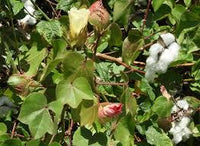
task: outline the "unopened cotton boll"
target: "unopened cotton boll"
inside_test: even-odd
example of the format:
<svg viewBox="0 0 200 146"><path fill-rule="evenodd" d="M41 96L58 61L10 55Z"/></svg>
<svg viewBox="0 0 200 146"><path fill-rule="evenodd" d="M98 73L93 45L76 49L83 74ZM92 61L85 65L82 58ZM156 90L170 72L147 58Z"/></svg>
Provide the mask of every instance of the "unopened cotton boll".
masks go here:
<svg viewBox="0 0 200 146"><path fill-rule="evenodd" d="M164 47L165 45L166 47L170 45L171 43L175 41L175 36L173 34L169 33L164 33L166 34L162 34L160 35L161 41L162 42L164 43Z"/></svg>

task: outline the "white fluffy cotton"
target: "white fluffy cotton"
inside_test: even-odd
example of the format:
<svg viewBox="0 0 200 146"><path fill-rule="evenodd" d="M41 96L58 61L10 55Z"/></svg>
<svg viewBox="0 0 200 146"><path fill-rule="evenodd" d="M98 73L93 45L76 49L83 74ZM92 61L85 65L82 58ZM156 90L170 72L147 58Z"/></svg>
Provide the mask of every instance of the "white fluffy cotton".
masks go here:
<svg viewBox="0 0 200 146"><path fill-rule="evenodd" d="M157 76L156 74L164 73L168 70L167 69L171 62L173 62L178 56L178 52L179 54L180 46L175 42L171 42L174 41L175 41L175 36L174 38L173 34L168 33L166 34L162 34L162 37L161 37L165 43L169 45L167 48L164 48L161 44L157 43L151 46L149 51L150 55L147 59L146 62L146 72L145 76L146 78L149 82L153 82L156 76Z"/></svg>
<svg viewBox="0 0 200 146"><path fill-rule="evenodd" d="M178 116L182 118L181 119L180 121L176 121L176 120L172 122L172 126L169 132L169 133L173 135L173 137L172 141L176 144L177 144L182 141L184 141L188 139L192 133L190 129L188 127L190 122L190 118L183 114L184 113L179 111L181 110L185 110L185 111L189 109L189 105L186 100L181 100L177 101L176 105L173 106L171 113L178 113Z"/></svg>
<svg viewBox="0 0 200 146"><path fill-rule="evenodd" d="M169 33L164 33L166 34L161 34L160 37L164 44L165 47L166 45L166 47L170 45L171 43L175 41L175 36L173 34Z"/></svg>
<svg viewBox="0 0 200 146"><path fill-rule="evenodd" d="M25 10L24 10L27 15L22 19L19 20L19 24L20 23L24 25L33 25L37 23L35 22L37 22L35 17L33 17L34 15L35 10L34 6L30 0L23 0L21 1L25 3L24 4Z"/></svg>

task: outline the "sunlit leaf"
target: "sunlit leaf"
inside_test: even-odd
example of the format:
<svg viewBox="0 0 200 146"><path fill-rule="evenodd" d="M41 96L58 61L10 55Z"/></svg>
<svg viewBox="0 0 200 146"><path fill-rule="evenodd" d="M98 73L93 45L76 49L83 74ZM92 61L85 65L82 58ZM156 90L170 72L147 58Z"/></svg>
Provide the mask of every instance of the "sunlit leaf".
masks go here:
<svg viewBox="0 0 200 146"><path fill-rule="evenodd" d="M79 77L81 78L78 78L73 81L69 80L71 79L61 81L57 86L56 89L56 95L57 99L61 101L63 104L67 104L73 108L77 108L80 103L85 99L86 100L94 100L93 93L91 88L88 82L84 77Z"/></svg>

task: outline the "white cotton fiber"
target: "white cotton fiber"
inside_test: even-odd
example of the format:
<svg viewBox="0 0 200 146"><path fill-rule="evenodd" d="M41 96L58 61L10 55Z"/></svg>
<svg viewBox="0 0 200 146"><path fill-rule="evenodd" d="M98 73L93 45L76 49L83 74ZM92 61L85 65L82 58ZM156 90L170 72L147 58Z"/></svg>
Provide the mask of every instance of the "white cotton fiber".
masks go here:
<svg viewBox="0 0 200 146"><path fill-rule="evenodd" d="M156 43L152 45L149 50L150 56L156 60L158 59L158 55L164 50L163 46L158 43Z"/></svg>
<svg viewBox="0 0 200 146"><path fill-rule="evenodd" d="M158 43L152 45L149 50L149 52L150 56L147 58L146 63L146 72L149 74L144 76L148 79L148 80L152 82L156 76L156 74L166 73L167 70L169 65L178 57L179 49L180 51L180 46L175 42L175 38L173 34L169 33L165 33L167 34L162 34L160 37L163 41L166 44L164 45L169 47L165 48L160 44ZM149 75L154 75L150 80Z"/></svg>
<svg viewBox="0 0 200 146"><path fill-rule="evenodd" d="M190 122L190 118L183 114L184 112L180 111L183 110L187 110L189 109L189 105L186 100L178 100L176 104L173 107L171 111L171 113L178 113L178 115L181 119L180 121L176 121L176 120L172 122L172 126L170 130L169 129L169 133L173 135L173 137L172 141L176 144L178 144L180 142L188 139L192 133L190 129L188 127Z"/></svg>
<svg viewBox="0 0 200 146"><path fill-rule="evenodd" d="M34 6L30 0L24 0L21 2L25 2L24 3L25 10L24 10L27 15L22 19L18 20L20 21L18 22L24 25L32 25L36 24L37 20L36 22L36 18L32 17L34 16L35 9Z"/></svg>
<svg viewBox="0 0 200 146"><path fill-rule="evenodd" d="M166 47L171 44L171 43L175 41L175 36L173 34L169 33L164 33L166 34L161 34L160 37L165 45Z"/></svg>

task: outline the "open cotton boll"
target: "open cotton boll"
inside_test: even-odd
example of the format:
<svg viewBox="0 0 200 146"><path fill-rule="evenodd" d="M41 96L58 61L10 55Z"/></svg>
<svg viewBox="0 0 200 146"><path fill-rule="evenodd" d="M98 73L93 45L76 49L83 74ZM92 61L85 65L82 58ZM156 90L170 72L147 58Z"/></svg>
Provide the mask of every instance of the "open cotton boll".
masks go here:
<svg viewBox="0 0 200 146"><path fill-rule="evenodd" d="M35 10L34 6L30 0L22 0L23 3L24 1L24 5L25 9L24 10L27 15L22 19L19 20L19 23L25 26L28 25L32 25L36 24L37 21L36 18L32 17L31 15L35 16L34 15Z"/></svg>
<svg viewBox="0 0 200 146"><path fill-rule="evenodd" d="M29 15L26 15L24 18L19 20L19 22L25 25L33 25L37 23L35 22L37 22L35 18Z"/></svg>
<svg viewBox="0 0 200 146"><path fill-rule="evenodd" d="M162 42L163 40L164 46L169 46L171 43L175 41L175 36L173 34L169 33L164 33L166 34L161 34L160 37Z"/></svg>
<svg viewBox="0 0 200 146"><path fill-rule="evenodd" d="M147 58L146 63L146 68L151 67L153 67L157 61L152 57L151 56Z"/></svg>
<svg viewBox="0 0 200 146"><path fill-rule="evenodd" d="M174 105L171 112L173 113L176 112L180 110L180 108L184 109L184 110L188 110L189 106L188 102L186 100L179 100L177 101L176 105ZM176 106L176 105L178 105ZM179 106L177 107L177 106Z"/></svg>
<svg viewBox="0 0 200 146"><path fill-rule="evenodd" d="M145 76L145 77L149 82L153 82L154 80L157 76L155 71L148 68L146 71Z"/></svg>
<svg viewBox="0 0 200 146"><path fill-rule="evenodd" d="M160 73L165 73L166 72L169 65L173 60L173 57L171 57L170 52L168 49L165 49L161 55L158 62L156 66L156 71Z"/></svg>
<svg viewBox="0 0 200 146"><path fill-rule="evenodd" d="M180 46L175 42L173 42L168 48L170 52L170 56L174 57L173 58L173 60L178 57L179 52L180 48Z"/></svg>
<svg viewBox="0 0 200 146"><path fill-rule="evenodd" d="M156 61L158 58L160 53L164 50L163 46L158 43L156 43L152 45L149 50L150 56L154 58Z"/></svg>

